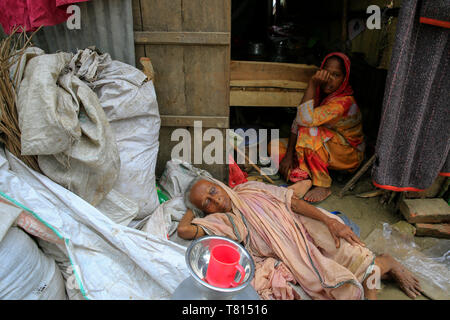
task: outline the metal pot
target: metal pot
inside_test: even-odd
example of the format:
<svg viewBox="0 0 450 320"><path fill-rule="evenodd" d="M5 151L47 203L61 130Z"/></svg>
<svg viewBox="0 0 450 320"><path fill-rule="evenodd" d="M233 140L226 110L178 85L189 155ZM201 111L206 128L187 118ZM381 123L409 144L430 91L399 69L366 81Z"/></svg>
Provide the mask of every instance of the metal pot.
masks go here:
<svg viewBox="0 0 450 320"><path fill-rule="evenodd" d="M272 57L272 61L277 62L288 62L289 60L288 53L288 49L287 42L285 41L280 41L275 47L275 51L273 56Z"/></svg>
<svg viewBox="0 0 450 320"><path fill-rule="evenodd" d="M247 52L250 59L255 60L263 60L265 59L267 54L265 44L261 42L251 42L248 44L248 48Z"/></svg>
<svg viewBox="0 0 450 320"><path fill-rule="evenodd" d="M253 260L247 250L242 246L236 242L227 238L219 236L205 236L192 242L188 248L185 255L187 267L191 275L180 284L172 295L172 300L260 300L259 296L251 285L249 285L254 276L255 270L255 266ZM231 246L240 252L240 265L245 269L245 278L239 286L232 288L221 288L212 285L203 280L205 278L211 251L214 246L221 244L226 244ZM240 277L239 272L235 277Z"/></svg>

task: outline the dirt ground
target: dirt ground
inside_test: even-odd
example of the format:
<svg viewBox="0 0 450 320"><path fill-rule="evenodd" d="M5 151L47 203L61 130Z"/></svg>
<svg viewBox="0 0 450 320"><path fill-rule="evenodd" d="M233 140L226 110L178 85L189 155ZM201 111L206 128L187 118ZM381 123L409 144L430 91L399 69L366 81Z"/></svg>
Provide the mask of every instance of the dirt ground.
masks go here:
<svg viewBox="0 0 450 320"><path fill-rule="evenodd" d="M324 201L316 205L330 211L339 211L344 214L360 227L360 238L364 241L373 230L382 226L382 222L392 224L404 219L396 209L394 203L388 204L381 204L380 200L380 196L369 198L360 198L355 195L374 190L370 175L366 174L358 182L353 190L348 192L341 198L337 197L339 192L345 183L339 183L334 181L332 187L332 195ZM393 282L382 281L381 288L377 295L378 299L383 300L410 300L410 298L399 289ZM274 180L275 184L280 185L287 183L280 179ZM415 237L415 240L422 243L428 239ZM426 300L427 298L423 296L419 296L415 300ZM256 173L250 173L251 176Z"/></svg>

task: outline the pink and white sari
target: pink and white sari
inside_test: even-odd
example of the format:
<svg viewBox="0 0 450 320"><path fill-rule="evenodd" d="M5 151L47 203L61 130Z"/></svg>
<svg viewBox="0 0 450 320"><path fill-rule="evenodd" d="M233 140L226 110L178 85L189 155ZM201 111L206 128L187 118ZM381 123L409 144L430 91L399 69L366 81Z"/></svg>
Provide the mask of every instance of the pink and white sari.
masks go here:
<svg viewBox="0 0 450 320"><path fill-rule="evenodd" d="M252 284L263 299L299 299L300 297L288 283L297 284L313 299L363 299L364 295L361 283L368 274L369 267L373 265L375 255L368 249L361 246L353 246L343 239L340 240L340 248L335 248L335 242L326 225L319 221L294 213L291 209L292 190L258 182L248 182L231 189L219 181L213 180L227 192L233 203L232 213L214 213L201 218L196 218L191 222L204 228L207 234L221 235L243 243L256 262L256 273ZM320 210L343 223L341 219L320 208Z"/></svg>

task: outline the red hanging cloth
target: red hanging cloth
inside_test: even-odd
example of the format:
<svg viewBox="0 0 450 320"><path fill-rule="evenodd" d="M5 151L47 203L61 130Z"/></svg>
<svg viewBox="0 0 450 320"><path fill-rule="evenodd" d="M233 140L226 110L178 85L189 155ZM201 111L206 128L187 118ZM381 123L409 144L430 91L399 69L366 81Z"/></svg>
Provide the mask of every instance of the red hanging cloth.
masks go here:
<svg viewBox="0 0 450 320"><path fill-rule="evenodd" d="M50 26L62 23L68 19L70 15L66 11L68 6L75 3L84 2L90 0L2 0L0 3L0 23L2 26L5 33L10 34L14 28L22 26L27 31L33 31L42 26ZM22 28L17 31L21 32Z"/></svg>

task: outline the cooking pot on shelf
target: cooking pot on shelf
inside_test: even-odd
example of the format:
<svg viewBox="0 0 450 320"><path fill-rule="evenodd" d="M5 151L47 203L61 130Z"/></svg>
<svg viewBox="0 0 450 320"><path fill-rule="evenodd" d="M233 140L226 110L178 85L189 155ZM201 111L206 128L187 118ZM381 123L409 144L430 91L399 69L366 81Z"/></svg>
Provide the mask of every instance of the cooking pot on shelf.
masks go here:
<svg viewBox="0 0 450 320"><path fill-rule="evenodd" d="M267 52L265 44L261 42L249 42L247 50L248 58L251 60L257 61L261 61L265 60L267 56Z"/></svg>

